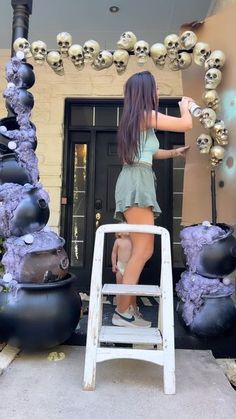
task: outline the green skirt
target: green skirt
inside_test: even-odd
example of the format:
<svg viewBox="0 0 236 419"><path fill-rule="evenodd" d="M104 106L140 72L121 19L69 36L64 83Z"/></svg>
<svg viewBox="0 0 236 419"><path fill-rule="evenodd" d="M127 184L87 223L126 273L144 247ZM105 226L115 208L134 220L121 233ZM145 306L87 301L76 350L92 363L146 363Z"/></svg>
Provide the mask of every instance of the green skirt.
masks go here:
<svg viewBox="0 0 236 419"><path fill-rule="evenodd" d="M114 217L117 221L125 221L124 212L127 208L134 207L138 207L142 208L151 207L155 218L162 212L156 200L156 178L151 165L143 163L135 163L131 165L124 165L118 177L115 190L115 195L116 207Z"/></svg>

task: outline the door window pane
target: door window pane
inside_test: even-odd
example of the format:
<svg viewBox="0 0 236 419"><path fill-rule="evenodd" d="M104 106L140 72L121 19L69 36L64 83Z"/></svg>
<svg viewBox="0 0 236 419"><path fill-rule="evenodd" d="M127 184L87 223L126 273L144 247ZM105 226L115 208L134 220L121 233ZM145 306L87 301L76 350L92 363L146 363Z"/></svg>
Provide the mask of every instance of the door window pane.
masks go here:
<svg viewBox="0 0 236 419"><path fill-rule="evenodd" d="M105 126L116 127L117 125L117 107L106 107L98 106L97 108L96 106L95 119L95 125L98 126Z"/></svg>
<svg viewBox="0 0 236 419"><path fill-rule="evenodd" d="M73 128L73 126L79 127L77 126L92 126L93 124L93 107L91 106L84 106L72 105L71 107L70 120L70 124Z"/></svg>

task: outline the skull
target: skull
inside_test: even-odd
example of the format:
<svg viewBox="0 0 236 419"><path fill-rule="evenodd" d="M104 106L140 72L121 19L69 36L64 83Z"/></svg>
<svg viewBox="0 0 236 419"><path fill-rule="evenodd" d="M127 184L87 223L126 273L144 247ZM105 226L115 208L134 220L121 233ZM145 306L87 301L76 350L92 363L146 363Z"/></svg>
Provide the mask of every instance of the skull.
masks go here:
<svg viewBox="0 0 236 419"><path fill-rule="evenodd" d="M186 31L182 33L180 37L180 42L182 47L187 50L191 49L195 46L197 42L197 38L196 34L192 31Z"/></svg>
<svg viewBox="0 0 236 419"><path fill-rule="evenodd" d="M49 66L53 69L56 74L60 75L64 75L64 71L63 62L61 54L57 51L50 51L47 55L46 59Z"/></svg>
<svg viewBox="0 0 236 419"><path fill-rule="evenodd" d="M145 41L141 40L137 42L136 42L134 46L134 53L137 58L137 61L139 65L142 65L146 63L147 62L150 50L149 44Z"/></svg>
<svg viewBox="0 0 236 419"><path fill-rule="evenodd" d="M167 54L170 59L172 60L176 58L178 54L178 50L180 49L180 40L178 35L174 34L169 34L171 35L166 36L164 40L164 44L167 50Z"/></svg>
<svg viewBox="0 0 236 419"><path fill-rule="evenodd" d="M201 65L202 66L206 60L210 55L211 51L210 52L210 47L207 43L203 42L197 42L193 50L193 55L194 61L197 65Z"/></svg>
<svg viewBox="0 0 236 419"><path fill-rule="evenodd" d="M60 52L62 56L63 57L68 57L68 51L70 47L72 44L72 36L67 32L62 32L58 34L56 40L57 38L57 44Z"/></svg>
<svg viewBox="0 0 236 419"><path fill-rule="evenodd" d="M220 50L216 50L212 52L209 57L205 62L205 70L209 70L211 68L216 68L220 70L222 69L225 63L226 57L225 59L225 54Z"/></svg>
<svg viewBox="0 0 236 419"><path fill-rule="evenodd" d="M83 46L84 57L84 61L87 63L92 63L99 53L100 49L100 46L98 42L94 40L89 40L85 42Z"/></svg>
<svg viewBox="0 0 236 419"><path fill-rule="evenodd" d="M206 91L205 91L202 97L203 101L206 105L208 108L212 108L213 110L217 110L219 106L220 100L220 98L216 90L208 90Z"/></svg>
<svg viewBox="0 0 236 419"><path fill-rule="evenodd" d="M24 54L25 58L28 58L32 56L32 55L30 51L30 45L27 39L19 37L19 38L16 39L13 44L13 48L15 52L22 51Z"/></svg>
<svg viewBox="0 0 236 419"><path fill-rule="evenodd" d="M197 139L196 142L199 149L200 153L205 154L209 153L210 149L212 145L212 139L210 135L205 134L201 134Z"/></svg>
<svg viewBox="0 0 236 419"><path fill-rule="evenodd" d="M101 70L107 68L108 68L112 65L113 61L113 56L111 52L107 50L101 50L97 56L92 64L92 67L96 70Z"/></svg>
<svg viewBox="0 0 236 419"><path fill-rule="evenodd" d="M169 66L171 69L172 70L183 70L187 68L191 65L192 61L191 53L185 52L184 51L177 54L176 58L171 61Z"/></svg>
<svg viewBox="0 0 236 419"><path fill-rule="evenodd" d="M135 43L137 42L137 38L133 32L129 31L125 32L121 35L119 40L117 43L118 48L124 49L128 51L133 51Z"/></svg>
<svg viewBox="0 0 236 419"><path fill-rule="evenodd" d="M211 108L203 108L201 114L199 118L200 123L205 127L203 128L210 128L214 126L216 119L216 115L215 111Z"/></svg>
<svg viewBox="0 0 236 419"><path fill-rule="evenodd" d="M220 83L222 78L222 74L221 71L215 68L212 68L208 70L205 75L205 88L208 89L216 89L217 87Z"/></svg>
<svg viewBox="0 0 236 419"><path fill-rule="evenodd" d="M211 162L211 165L214 167L221 163L223 159L225 154L225 150L222 146L218 145L214 146L210 149Z"/></svg>
<svg viewBox="0 0 236 419"><path fill-rule="evenodd" d="M81 45L77 44L74 44L69 48L68 53L69 57L72 63L73 63L77 70L82 70L84 67L84 59L83 48Z"/></svg>
<svg viewBox="0 0 236 419"><path fill-rule="evenodd" d="M218 144L224 146L228 144L228 131L223 120L217 120L214 125L211 129L210 132L213 139L217 141Z"/></svg>
<svg viewBox="0 0 236 419"><path fill-rule="evenodd" d="M155 65L164 66L166 60L167 54L167 50L163 43L156 43L152 45L150 49L150 54L153 60Z"/></svg>
<svg viewBox="0 0 236 419"><path fill-rule="evenodd" d="M126 69L128 64L129 58L129 54L126 50L118 49L119 50L115 50L113 54L113 61L116 68L118 74L123 74Z"/></svg>
<svg viewBox="0 0 236 419"><path fill-rule="evenodd" d="M39 40L34 42L31 45L31 50L33 57L37 64L42 64L45 62L47 53L47 46L45 42Z"/></svg>

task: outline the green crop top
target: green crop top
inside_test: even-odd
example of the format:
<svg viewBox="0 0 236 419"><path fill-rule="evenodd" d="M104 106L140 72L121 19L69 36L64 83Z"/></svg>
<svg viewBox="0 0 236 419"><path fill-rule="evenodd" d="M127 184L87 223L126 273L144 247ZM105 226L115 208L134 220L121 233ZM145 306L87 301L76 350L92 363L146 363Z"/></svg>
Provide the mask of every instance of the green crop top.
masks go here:
<svg viewBox="0 0 236 419"><path fill-rule="evenodd" d="M138 161L147 163L152 164L153 155L158 151L159 147L159 142L156 136L153 128L141 132L140 135L140 156L138 160Z"/></svg>

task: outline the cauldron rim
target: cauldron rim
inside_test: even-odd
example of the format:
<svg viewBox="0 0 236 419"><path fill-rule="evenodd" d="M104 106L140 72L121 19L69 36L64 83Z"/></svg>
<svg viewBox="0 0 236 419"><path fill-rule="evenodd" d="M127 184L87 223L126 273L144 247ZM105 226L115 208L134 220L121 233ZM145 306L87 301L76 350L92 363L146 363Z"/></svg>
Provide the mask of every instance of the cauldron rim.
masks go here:
<svg viewBox="0 0 236 419"><path fill-rule="evenodd" d="M18 122L17 121L16 116L11 116L9 117L5 117L0 119L0 126L5 126L7 127L6 123L14 122L17 127L13 129L10 129L10 131L17 130L17 129L20 130L20 127ZM36 132L36 127L34 123L31 121L29 121L31 127L35 129ZM1 132L1 136L2 134L4 137L9 139L9 137L8 136Z"/></svg>
<svg viewBox="0 0 236 419"><path fill-rule="evenodd" d="M215 224L211 223L212 226L217 226L221 228L225 231L225 233L224 235L217 238L213 240L212 241L211 243L204 245L204 247L210 245L211 245L219 241L226 239L226 238L234 233L234 229L233 226L229 225L225 223L217 223ZM201 223L197 223L199 224L194 224L187 226L183 227L186 228L191 227L195 227L203 224Z"/></svg>
<svg viewBox="0 0 236 419"><path fill-rule="evenodd" d="M210 299L221 298L230 297L234 292L232 291L231 293L227 294L203 294L202 293L201 298L206 299Z"/></svg>
<svg viewBox="0 0 236 419"><path fill-rule="evenodd" d="M19 283L19 288L22 289L26 289L43 290L57 288L65 286L71 283L75 280L76 276L74 274L70 273L68 273L65 278L54 282L46 283Z"/></svg>
<svg viewBox="0 0 236 419"><path fill-rule="evenodd" d="M46 248L42 250L31 250L31 251L29 250L25 256L35 254L40 255L38 254L42 254L55 250L63 249L65 244L65 239L61 237L58 238L60 238L60 242L62 242L57 245L58 246L54 245L56 246L50 248Z"/></svg>

